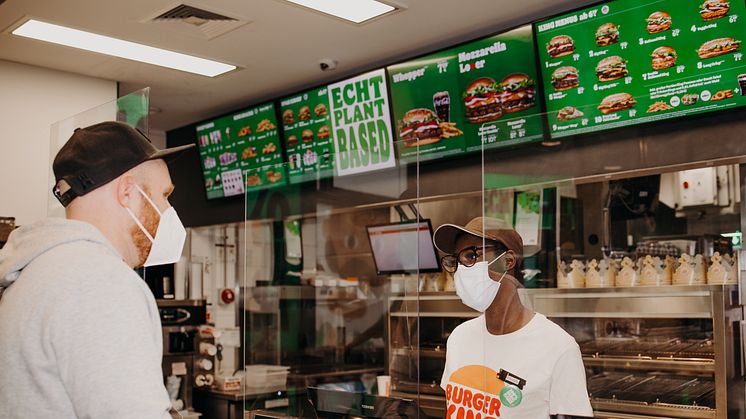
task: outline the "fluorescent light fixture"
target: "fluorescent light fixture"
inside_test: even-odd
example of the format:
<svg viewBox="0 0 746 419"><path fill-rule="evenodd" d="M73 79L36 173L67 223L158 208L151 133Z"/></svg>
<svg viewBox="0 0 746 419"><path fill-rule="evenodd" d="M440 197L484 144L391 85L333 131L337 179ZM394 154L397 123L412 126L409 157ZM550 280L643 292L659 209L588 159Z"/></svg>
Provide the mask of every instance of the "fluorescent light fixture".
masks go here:
<svg viewBox="0 0 746 419"><path fill-rule="evenodd" d="M397 9L390 5L374 0L287 0L287 1L328 14L357 23L361 23L368 20L395 10Z"/></svg>
<svg viewBox="0 0 746 419"><path fill-rule="evenodd" d="M234 70L236 66L149 46L52 24L31 19L11 32L12 34L71 47L142 62L201 75L212 77Z"/></svg>

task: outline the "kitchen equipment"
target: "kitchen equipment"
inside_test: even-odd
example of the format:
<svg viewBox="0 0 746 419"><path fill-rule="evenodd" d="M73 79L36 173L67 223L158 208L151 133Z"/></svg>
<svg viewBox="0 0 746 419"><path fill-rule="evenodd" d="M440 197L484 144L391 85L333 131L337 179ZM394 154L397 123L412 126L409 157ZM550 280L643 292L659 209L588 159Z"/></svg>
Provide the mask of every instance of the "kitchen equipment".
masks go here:
<svg viewBox="0 0 746 419"><path fill-rule="evenodd" d="M734 286L689 285L681 286L591 289L525 289L520 291L525 305L555 321L579 341L584 364L588 373L587 385L596 418L716 418L745 417L741 340L742 307L738 304L738 288Z"/></svg>
<svg viewBox="0 0 746 419"><path fill-rule="evenodd" d="M183 410L190 410L192 406L192 390L198 380L201 386L213 381L212 361L205 356L198 358L210 362L210 369L200 368L196 363L200 346L199 326L205 323L206 311L206 302L202 300L157 300L157 304L162 326L163 342L163 355L162 366L165 383L170 380L172 391L177 393L176 400L183 400ZM181 381L177 389L176 384L177 378Z"/></svg>

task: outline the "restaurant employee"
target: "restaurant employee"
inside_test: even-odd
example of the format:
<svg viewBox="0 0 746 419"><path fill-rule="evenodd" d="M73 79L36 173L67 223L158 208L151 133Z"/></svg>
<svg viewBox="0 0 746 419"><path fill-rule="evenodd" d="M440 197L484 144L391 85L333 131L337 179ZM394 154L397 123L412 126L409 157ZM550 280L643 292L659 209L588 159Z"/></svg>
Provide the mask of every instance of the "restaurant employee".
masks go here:
<svg viewBox="0 0 746 419"><path fill-rule="evenodd" d="M185 147L157 150L145 135L123 123L105 122L76 130L56 156L53 165L55 180L54 194L65 208L67 218L51 218L16 229L0 253L0 419L84 418L149 419L170 418L170 402L162 378L162 332L157 308L152 292L132 268L175 262L181 254L186 232L168 199L173 187L164 158L182 151Z"/></svg>
<svg viewBox="0 0 746 419"><path fill-rule="evenodd" d="M521 303L517 290L522 287L521 261L523 246L521 237L513 228L497 219L478 217L463 226L444 224L437 229L434 235L434 245L445 255L442 259L443 268L453 274L458 295L464 304L481 313L479 317L465 322L454 329L448 338L445 369L440 385L446 391L447 407L446 418L460 419L464 418L537 419L558 415L589 417L593 415L586 388L586 377L579 348L573 337L543 315L532 311Z"/></svg>

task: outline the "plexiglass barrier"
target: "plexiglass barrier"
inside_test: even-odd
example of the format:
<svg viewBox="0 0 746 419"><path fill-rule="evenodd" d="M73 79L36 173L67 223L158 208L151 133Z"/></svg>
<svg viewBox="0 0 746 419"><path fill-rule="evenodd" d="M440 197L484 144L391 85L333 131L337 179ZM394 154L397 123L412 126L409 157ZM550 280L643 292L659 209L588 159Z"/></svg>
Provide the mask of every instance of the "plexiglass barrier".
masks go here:
<svg viewBox="0 0 746 419"><path fill-rule="evenodd" d="M668 321L655 329L651 322L574 321L572 315L542 314L533 293L568 291L623 292L625 287L650 284L675 286L676 271L690 253L693 269L705 274L688 278L689 287L715 266L723 268L722 285L736 282L739 248L741 167L746 148L737 139L741 122L732 114L718 114L709 121L720 124L717 134L690 120L552 141L538 136L528 144L502 148L490 142L491 129L484 129L484 147L443 159L437 148L463 134L461 127L441 125L441 138L423 147L404 141L394 144L399 164L394 168L342 177L313 171L297 184L287 175L297 168L298 161L255 167L240 177L246 214L244 223L190 229L188 296L207 298L214 325L229 336L221 339L222 358L212 373L221 387L229 376L242 378L234 393L241 412L251 417L470 417L495 417L523 412L588 414L588 391L601 376L623 372L598 370L582 348L605 327L612 327L606 337L640 341L634 331L690 328L693 332L670 338L707 345L713 322ZM478 281L479 275L467 265L470 245L477 248L475 256L488 258L490 280L501 284L490 301L494 286L487 282L483 291L468 298L457 292L458 281L440 259L450 255L466 281ZM472 243L465 234L452 236L453 247L444 252L433 246L432 235L444 224L466 227L484 232ZM524 134L525 118L505 116L505 123L517 143ZM541 338L514 345L507 339L526 330L538 329ZM690 194L685 184L710 185L704 202ZM546 388L572 387L565 404ZM237 304L225 303L226 290L235 293ZM704 135L712 147L694 147ZM490 314L484 305L507 304ZM568 369L557 378L552 371L558 365ZM705 413L719 415L713 402ZM585 116L595 111L579 109Z"/></svg>
<svg viewBox="0 0 746 419"><path fill-rule="evenodd" d="M124 122L139 129L147 135L149 131L148 117L149 113L149 87L144 89L134 92L71 117L53 124L50 129L50 140L48 198L47 215L53 217L64 217L64 209L59 202L51 192L56 181L52 169L52 164L56 155L77 128L81 128L107 121L117 121Z"/></svg>

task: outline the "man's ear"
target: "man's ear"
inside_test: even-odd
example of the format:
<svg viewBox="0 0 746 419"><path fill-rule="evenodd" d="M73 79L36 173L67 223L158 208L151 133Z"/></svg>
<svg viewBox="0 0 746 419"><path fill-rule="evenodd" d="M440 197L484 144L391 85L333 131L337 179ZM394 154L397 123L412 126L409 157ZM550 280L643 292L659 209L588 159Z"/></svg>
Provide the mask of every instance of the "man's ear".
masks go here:
<svg viewBox="0 0 746 419"><path fill-rule="evenodd" d="M512 250L508 250L504 256L505 260L505 265L507 269L507 270L511 270L515 268L516 266L517 259L514 252Z"/></svg>
<svg viewBox="0 0 746 419"><path fill-rule="evenodd" d="M123 174L117 181L116 189L117 199L120 205L130 208L134 207L137 193L136 183L133 176L130 174Z"/></svg>

